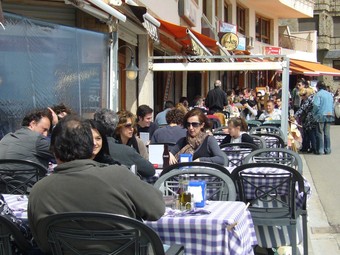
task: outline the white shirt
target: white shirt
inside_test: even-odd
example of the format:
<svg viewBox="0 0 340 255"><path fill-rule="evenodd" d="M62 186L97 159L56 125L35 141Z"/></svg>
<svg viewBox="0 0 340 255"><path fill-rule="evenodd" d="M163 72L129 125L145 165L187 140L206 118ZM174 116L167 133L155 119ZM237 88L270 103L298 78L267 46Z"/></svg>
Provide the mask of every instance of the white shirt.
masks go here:
<svg viewBox="0 0 340 255"><path fill-rule="evenodd" d="M281 110L277 109L274 109L272 113L270 115L268 112L264 112L260 115L259 120L281 120Z"/></svg>

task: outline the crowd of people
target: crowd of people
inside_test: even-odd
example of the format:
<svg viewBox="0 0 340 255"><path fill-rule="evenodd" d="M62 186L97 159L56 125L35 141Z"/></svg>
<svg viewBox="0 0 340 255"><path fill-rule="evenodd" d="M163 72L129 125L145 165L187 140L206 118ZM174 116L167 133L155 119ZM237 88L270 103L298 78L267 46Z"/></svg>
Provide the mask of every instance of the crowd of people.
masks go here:
<svg viewBox="0 0 340 255"><path fill-rule="evenodd" d="M154 165L150 162L147 147L150 143L169 144L169 164L175 164L180 161L181 154L191 154L193 161L210 162L226 166L228 159L211 133L214 121L227 126L227 134L222 143L254 143L252 137L247 134L248 129L247 120L281 120L281 88L262 91L247 89L223 92L221 81L217 80L205 98L197 95L191 105L185 96L176 104L171 101L165 102L163 111L159 112L153 120L153 109L147 105L140 105L135 114L125 109L117 112L107 109L98 109L94 114L92 119L83 120L63 104L34 111L24 116L21 129L4 136L0 142L0 159L21 159L33 161L47 167L52 163L56 164L53 174L44 178L34 185L29 197L28 217L31 230L42 252L49 252L46 237L39 230L39 225L46 216L59 212L74 211L96 211L118 213L139 219L156 220L163 215L165 208L161 193L138 177L152 177L155 173ZM291 94L290 107L296 111L289 121L298 123L302 128L303 140L301 152L312 152L316 154L331 154L330 137L330 124L334 119L333 98L323 82L318 82L314 91L304 79L300 79Z"/></svg>

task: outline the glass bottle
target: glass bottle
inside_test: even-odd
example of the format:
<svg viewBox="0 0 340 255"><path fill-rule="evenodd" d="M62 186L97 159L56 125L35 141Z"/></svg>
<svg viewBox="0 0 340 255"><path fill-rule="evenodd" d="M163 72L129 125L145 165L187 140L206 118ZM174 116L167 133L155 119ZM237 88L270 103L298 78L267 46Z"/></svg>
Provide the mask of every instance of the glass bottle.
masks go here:
<svg viewBox="0 0 340 255"><path fill-rule="evenodd" d="M181 180L180 187L181 191L180 196L180 203L183 209L187 209L187 205L191 203L191 194L188 190L189 180L187 175L183 175Z"/></svg>
<svg viewBox="0 0 340 255"><path fill-rule="evenodd" d="M169 152L168 144L164 144L163 159L163 169L164 169L169 166L170 155Z"/></svg>

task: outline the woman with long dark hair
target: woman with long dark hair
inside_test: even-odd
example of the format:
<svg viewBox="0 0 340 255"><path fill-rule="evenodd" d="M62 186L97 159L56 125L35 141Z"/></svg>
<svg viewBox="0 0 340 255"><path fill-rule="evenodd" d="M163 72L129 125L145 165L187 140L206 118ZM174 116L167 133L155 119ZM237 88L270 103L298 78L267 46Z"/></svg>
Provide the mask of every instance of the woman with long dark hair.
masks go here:
<svg viewBox="0 0 340 255"><path fill-rule="evenodd" d="M183 125L187 130L187 136L179 140L176 144L171 150L170 155L170 164L174 164L178 162L181 154L193 154L193 161L200 161L216 163L221 165L225 165L225 158L224 154L219 147L217 142L215 138L211 136L206 132L210 127L210 122L206 115L199 109L193 109L184 116Z"/></svg>
<svg viewBox="0 0 340 255"><path fill-rule="evenodd" d="M92 159L96 161L101 163L112 164L119 164L120 166L120 163L116 161L110 156L108 142L107 143L107 138L105 134L104 127L98 122L94 120L90 119L86 120L91 126L91 129L93 137L94 142L93 153Z"/></svg>

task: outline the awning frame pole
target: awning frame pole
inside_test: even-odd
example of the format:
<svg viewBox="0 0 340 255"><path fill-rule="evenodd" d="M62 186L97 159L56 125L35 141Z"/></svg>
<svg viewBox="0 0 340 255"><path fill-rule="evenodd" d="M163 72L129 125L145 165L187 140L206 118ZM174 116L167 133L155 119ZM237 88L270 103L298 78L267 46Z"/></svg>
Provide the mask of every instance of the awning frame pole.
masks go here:
<svg viewBox="0 0 340 255"><path fill-rule="evenodd" d="M284 135L284 139L283 139L287 144L288 128L288 122L289 114L288 116L289 98L289 64L290 66L289 58L285 56L283 59L282 64L282 100L282 107L283 105L281 112L281 129Z"/></svg>

